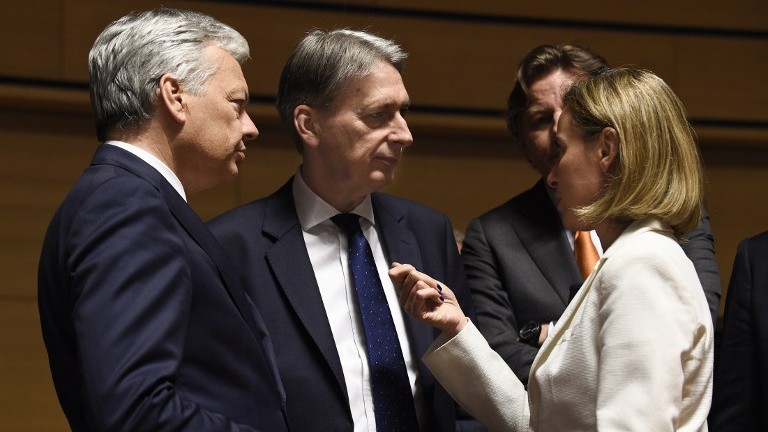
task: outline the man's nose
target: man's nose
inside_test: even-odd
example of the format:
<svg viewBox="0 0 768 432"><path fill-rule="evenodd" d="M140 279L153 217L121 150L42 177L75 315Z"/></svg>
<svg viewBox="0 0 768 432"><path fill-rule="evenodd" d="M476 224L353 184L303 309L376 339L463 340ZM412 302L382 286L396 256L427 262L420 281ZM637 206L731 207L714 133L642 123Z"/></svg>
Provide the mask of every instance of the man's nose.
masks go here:
<svg viewBox="0 0 768 432"><path fill-rule="evenodd" d="M243 141L250 141L254 140L259 136L259 132L255 124L247 113L248 112L243 112L243 115L241 116L241 120L243 128Z"/></svg>

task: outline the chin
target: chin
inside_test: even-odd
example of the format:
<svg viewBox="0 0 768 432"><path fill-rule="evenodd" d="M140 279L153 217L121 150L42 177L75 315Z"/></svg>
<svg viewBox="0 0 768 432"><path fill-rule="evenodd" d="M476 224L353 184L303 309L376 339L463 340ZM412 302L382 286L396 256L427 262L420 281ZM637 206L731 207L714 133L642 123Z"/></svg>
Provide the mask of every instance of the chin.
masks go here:
<svg viewBox="0 0 768 432"><path fill-rule="evenodd" d="M222 172L220 176L219 175L220 184L228 183L229 182L236 178L239 173L239 169L237 165L233 163L226 171Z"/></svg>
<svg viewBox="0 0 768 432"><path fill-rule="evenodd" d="M569 212L570 213L562 213L561 217L563 225L566 229L573 231L583 230L581 221L579 221L577 217L576 219L575 215Z"/></svg>
<svg viewBox="0 0 768 432"><path fill-rule="evenodd" d="M370 180L371 185L376 189L373 190L378 190L382 188L386 187L393 183L395 179L394 173L388 173L376 172L371 175Z"/></svg>

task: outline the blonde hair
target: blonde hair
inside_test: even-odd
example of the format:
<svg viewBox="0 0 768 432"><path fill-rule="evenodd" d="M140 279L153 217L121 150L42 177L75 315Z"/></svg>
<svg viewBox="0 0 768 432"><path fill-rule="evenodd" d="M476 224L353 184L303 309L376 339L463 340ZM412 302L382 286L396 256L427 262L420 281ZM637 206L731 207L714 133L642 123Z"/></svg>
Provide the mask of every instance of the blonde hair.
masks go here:
<svg viewBox="0 0 768 432"><path fill-rule="evenodd" d="M583 139L593 141L607 126L616 129L618 136L618 159L602 197L592 204L576 210L577 215L590 224L609 219L628 221L651 217L656 217L672 227L678 240L697 225L702 215L704 180L700 156L692 128L689 124L682 103L663 80L649 71L626 67L604 70L574 84L564 95L564 103L571 112L573 120Z"/></svg>

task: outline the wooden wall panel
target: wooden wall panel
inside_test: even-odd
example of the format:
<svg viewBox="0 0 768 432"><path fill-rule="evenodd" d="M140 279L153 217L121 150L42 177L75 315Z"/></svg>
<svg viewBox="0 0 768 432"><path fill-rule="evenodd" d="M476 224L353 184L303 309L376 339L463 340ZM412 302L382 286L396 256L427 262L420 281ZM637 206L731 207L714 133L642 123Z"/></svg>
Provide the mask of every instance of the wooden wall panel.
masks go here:
<svg viewBox="0 0 768 432"><path fill-rule="evenodd" d="M52 215L78 176L87 165L96 146L90 118L88 114L70 115L63 113L49 113L0 110L0 179L4 186L0 192L0 274L4 274L0 290L0 298L26 299L35 300L37 293L37 260L45 231Z"/></svg>
<svg viewBox="0 0 768 432"><path fill-rule="evenodd" d="M342 26L371 29L387 37L393 37L411 53L405 78L415 107L457 110L501 111L512 83L518 59L531 47L544 42L565 43L575 42L594 48L614 64L632 64L653 70L669 82L680 95L693 118L738 121L768 122L768 84L765 80L744 79L745 75L756 77L768 75L768 57L758 54L768 52L768 38L749 39L729 36L587 28L575 28L557 24L530 26L525 24L453 20L414 16L370 15L358 13L341 13L330 10L306 10L273 6L178 1L165 3L171 6L192 7L212 14L239 29L251 43L254 59L246 70L251 93L271 98L275 95L280 69L296 42L310 27L331 28ZM66 9L63 80L86 83L87 79L86 56L93 39L107 22L122 14L122 10L109 3L69 0ZM135 7L156 5L148 1L138 3Z"/></svg>
<svg viewBox="0 0 768 432"><path fill-rule="evenodd" d="M0 299L0 379L0 421L2 430L17 432L62 432L70 430L55 394L48 365L47 356L41 334L36 302Z"/></svg>
<svg viewBox="0 0 768 432"><path fill-rule="evenodd" d="M761 232L768 230L768 221L765 216L768 212L768 192L765 187L768 183L768 152L749 148L722 147L705 149L703 153L707 177L707 205L710 212L712 225L716 241L717 255L724 291L727 287L738 243L743 239ZM725 304L721 303L721 313Z"/></svg>
<svg viewBox="0 0 768 432"><path fill-rule="evenodd" d="M768 79L768 38L757 40L738 40L738 45L731 44L731 40L715 38L694 38L691 42L677 46L675 57L675 63L680 73L675 84L674 89L685 104L691 116L709 119L740 120L760 122L768 129Z"/></svg>
<svg viewBox="0 0 768 432"><path fill-rule="evenodd" d="M24 1L8 1L0 2L0 48L0 76L16 76L28 78L46 78L57 77L61 65L60 56L62 51L61 34L60 6L61 0L26 0Z"/></svg>
<svg viewBox="0 0 768 432"><path fill-rule="evenodd" d="M672 2L665 0L653 0L641 2L617 2L609 0L595 0L588 2L515 2L507 0L486 0L479 2L469 2L465 0L444 0L433 2L415 2L411 0L288 0L287 3L313 4L318 7L331 6L350 8L356 7L403 13L427 13L476 16L504 19L523 19L561 21L596 25L601 24L610 26L631 25L647 27L658 26L677 28L701 28L744 31L768 31L768 4L752 0L738 0L726 2L708 2L705 6L699 0L681 0Z"/></svg>
<svg viewBox="0 0 768 432"><path fill-rule="evenodd" d="M171 0L161 4L205 11L239 29L252 44L253 60L245 70L255 101L249 108L262 136L250 146L239 177L233 182L192 197L191 204L205 220L231 208L275 191L295 170L300 158L280 126L270 100L274 95L280 68L298 39L312 26L367 28L399 41L411 54L405 80L415 108L408 118L416 144L407 150L395 183L386 190L445 212L457 229L464 229L470 220L532 185L537 175L509 140L498 112L502 109L518 59L528 48L543 42L575 42L591 46L615 64L633 63L657 71L678 92L697 124L708 179L707 196L723 283L727 284L738 240L767 229L768 144L768 67L767 4L743 0L703 4L690 0L621 4L597 0L587 9L576 3L510 2L506 0L418 2L408 0L224 1ZM0 364L0 429L19 431L68 430L52 388L36 310L36 269L44 232L53 212L91 158L96 143L88 106L86 57L91 44L104 25L128 11L156 7L160 1L32 0L0 4L0 195Z"/></svg>

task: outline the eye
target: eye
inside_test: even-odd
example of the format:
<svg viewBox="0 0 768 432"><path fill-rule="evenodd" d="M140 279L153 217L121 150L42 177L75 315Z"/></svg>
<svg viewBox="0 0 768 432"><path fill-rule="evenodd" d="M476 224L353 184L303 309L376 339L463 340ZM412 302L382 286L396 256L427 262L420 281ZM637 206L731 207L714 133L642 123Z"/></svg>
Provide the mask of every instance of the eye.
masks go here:
<svg viewBox="0 0 768 432"><path fill-rule="evenodd" d="M552 157L556 159L559 159L562 155L564 153L564 149L561 142L557 140L556 139L555 144L552 148Z"/></svg>
<svg viewBox="0 0 768 432"><path fill-rule="evenodd" d="M239 119L244 111L245 111L245 106L246 106L245 102L241 101L231 101L232 106L235 112L235 115L237 119Z"/></svg>
<svg viewBox="0 0 768 432"><path fill-rule="evenodd" d="M382 120L386 118L387 113L383 111L378 111L370 114L369 117L374 120Z"/></svg>
<svg viewBox="0 0 768 432"><path fill-rule="evenodd" d="M553 122L553 113L546 111L538 111L534 112L530 112L525 115L524 120L525 123L530 130L542 130L547 129L551 127Z"/></svg>
<svg viewBox="0 0 768 432"><path fill-rule="evenodd" d="M389 122L392 117L395 113L385 110L377 110L365 114L362 118L364 122L369 126L367 127L375 128L380 127Z"/></svg>
<svg viewBox="0 0 768 432"><path fill-rule="evenodd" d="M552 122L552 117L550 116L539 116L533 119L533 125L538 127L542 127L550 125Z"/></svg>

